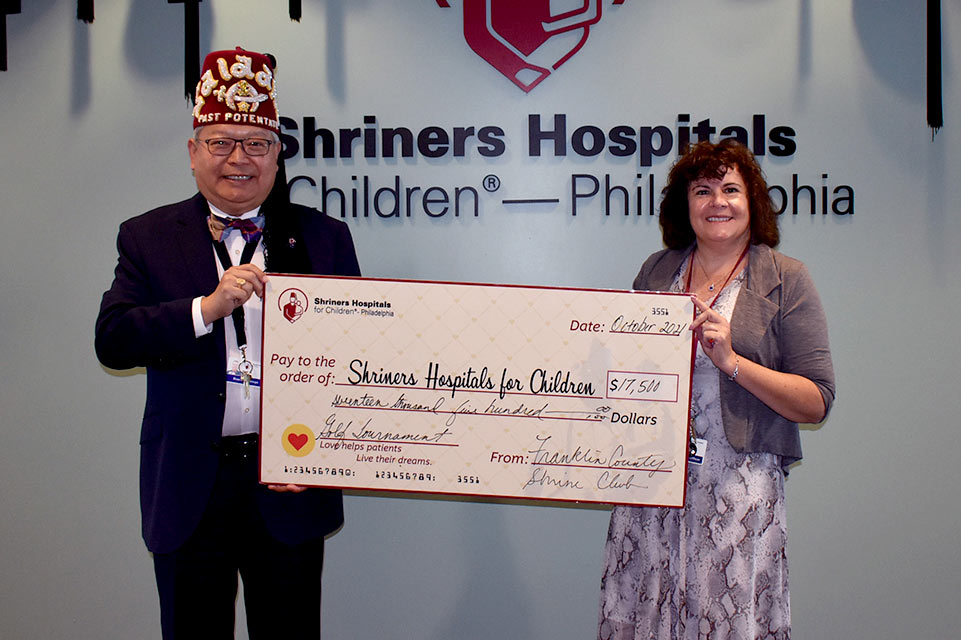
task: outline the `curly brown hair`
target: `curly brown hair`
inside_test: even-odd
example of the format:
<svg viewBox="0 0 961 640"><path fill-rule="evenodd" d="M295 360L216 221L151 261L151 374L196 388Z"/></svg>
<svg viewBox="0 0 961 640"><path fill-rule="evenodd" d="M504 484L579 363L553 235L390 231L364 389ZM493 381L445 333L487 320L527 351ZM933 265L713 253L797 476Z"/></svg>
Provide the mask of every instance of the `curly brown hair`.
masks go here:
<svg viewBox="0 0 961 640"><path fill-rule="evenodd" d="M659 220L664 245L670 249L683 249L694 243L696 238L690 223L688 204L688 188L691 182L700 178L721 179L729 169L736 168L744 181L747 189L752 244L765 244L773 248L779 244L778 220L763 173L752 152L736 139L728 138L715 143L704 141L690 146L674 165L669 174L667 185L663 188L659 212Z"/></svg>

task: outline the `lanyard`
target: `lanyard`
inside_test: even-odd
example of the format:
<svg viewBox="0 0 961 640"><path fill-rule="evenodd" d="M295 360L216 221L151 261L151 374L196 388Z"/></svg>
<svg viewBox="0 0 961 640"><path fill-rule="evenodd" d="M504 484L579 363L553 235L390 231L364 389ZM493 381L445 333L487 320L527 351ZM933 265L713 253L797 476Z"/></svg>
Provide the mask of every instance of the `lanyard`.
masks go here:
<svg viewBox="0 0 961 640"><path fill-rule="evenodd" d="M689 421L689 452L691 460L696 460L695 464L701 464L703 459L703 451L699 457L695 458L699 451L698 440L694 424L696 416L698 412L693 402L690 409L691 413ZM731 271L720 287L709 305L709 309L713 308L720 295L737 270L739 266L746 256L750 247L750 242L748 242ZM694 252L692 252L685 287L685 293L690 293L694 266Z"/></svg>
<svg viewBox="0 0 961 640"><path fill-rule="evenodd" d="M246 360L246 351L247 341L245 327L245 316L242 304L232 311L231 316L233 321L238 347L244 355L244 360ZM232 265L228 252L223 241L213 243L219 260L225 271L229 269ZM247 242L242 253L239 264L246 264L250 262L257 246L257 242Z"/></svg>

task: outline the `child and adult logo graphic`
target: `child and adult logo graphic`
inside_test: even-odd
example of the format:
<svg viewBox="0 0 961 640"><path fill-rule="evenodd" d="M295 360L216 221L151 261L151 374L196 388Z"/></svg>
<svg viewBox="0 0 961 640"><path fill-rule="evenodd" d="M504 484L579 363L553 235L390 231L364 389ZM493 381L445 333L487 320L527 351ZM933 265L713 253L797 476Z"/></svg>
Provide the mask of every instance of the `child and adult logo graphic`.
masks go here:
<svg viewBox="0 0 961 640"><path fill-rule="evenodd" d="M602 19L602 0L524 0L463 0L464 30L465 40L471 49L525 92L529 92L578 52L587 41L591 27ZM450 0L436 0L439 7L450 8ZM614 5L622 4L625 0L613 0Z"/></svg>
<svg viewBox="0 0 961 640"><path fill-rule="evenodd" d="M290 288L283 291L278 297L278 307L282 311L284 318L293 323L300 319L306 311L307 307L308 299L305 293L299 289Z"/></svg>

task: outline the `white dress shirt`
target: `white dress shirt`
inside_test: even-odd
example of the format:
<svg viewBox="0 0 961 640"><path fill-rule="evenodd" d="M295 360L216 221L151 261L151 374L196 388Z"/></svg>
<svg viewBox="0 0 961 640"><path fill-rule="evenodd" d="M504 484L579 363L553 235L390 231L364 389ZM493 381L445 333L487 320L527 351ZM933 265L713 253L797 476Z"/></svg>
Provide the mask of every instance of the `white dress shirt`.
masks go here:
<svg viewBox="0 0 961 640"><path fill-rule="evenodd" d="M260 388L261 366L262 301L255 293L243 306L245 330L247 340L246 357L253 366L252 378L247 398L237 368L243 357L237 343L236 332L231 315L224 318L227 361L226 405L222 432L224 436L258 433L259 427L261 392ZM225 237L224 242L233 265L238 264L246 243L240 231L234 230ZM193 300L192 311L195 334L198 338L211 333L213 324L204 324L200 304L202 296ZM265 264L262 236L251 260L252 264L263 270ZM211 251L220 279L225 271L211 243ZM259 207L236 217L243 219L255 217L259 212ZM212 212L221 217L230 216L208 203Z"/></svg>

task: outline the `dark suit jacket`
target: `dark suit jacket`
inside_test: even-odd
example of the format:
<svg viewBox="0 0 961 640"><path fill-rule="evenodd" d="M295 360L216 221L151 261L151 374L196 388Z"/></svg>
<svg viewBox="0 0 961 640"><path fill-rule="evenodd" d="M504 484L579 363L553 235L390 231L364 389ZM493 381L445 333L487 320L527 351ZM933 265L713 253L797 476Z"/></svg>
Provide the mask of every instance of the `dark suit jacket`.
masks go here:
<svg viewBox="0 0 961 640"><path fill-rule="evenodd" d="M143 366L147 368L147 394L141 434L141 499L143 536L150 551L166 554L179 548L196 528L209 498L218 466L218 454L214 447L221 435L226 395L225 320L215 321L213 333L196 339L191 316L192 299L213 292L219 281L206 220L209 210L202 194L188 200L156 209L122 223L118 238L119 258L111 288L104 294L96 328L95 348L99 359L107 367L121 369ZM274 492L259 486L258 503L270 532L284 543L295 544L325 535L343 523L342 497L339 491L311 489L298 494ZM286 215L299 224L312 273L326 275L361 275L348 226L306 206L290 205Z"/></svg>

